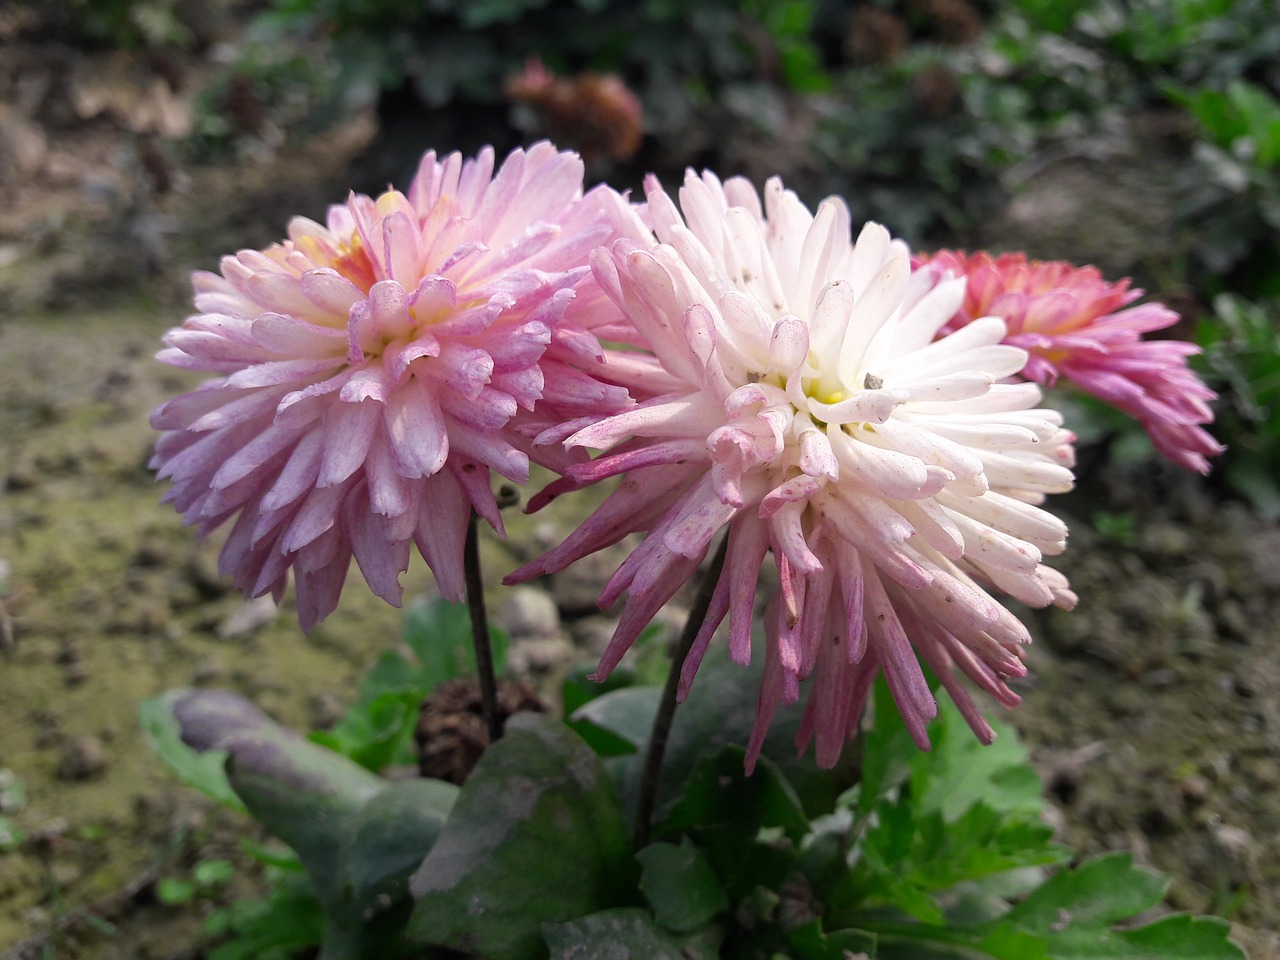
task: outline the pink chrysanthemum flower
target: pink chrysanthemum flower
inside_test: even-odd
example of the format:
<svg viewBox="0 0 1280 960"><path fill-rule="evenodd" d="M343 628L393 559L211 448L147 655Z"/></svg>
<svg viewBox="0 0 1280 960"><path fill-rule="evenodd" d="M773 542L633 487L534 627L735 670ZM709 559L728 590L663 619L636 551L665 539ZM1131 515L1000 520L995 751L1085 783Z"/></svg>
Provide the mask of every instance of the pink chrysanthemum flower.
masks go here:
<svg viewBox="0 0 1280 960"><path fill-rule="evenodd" d="M490 469L518 483L528 478L528 441L516 426L538 402L547 407L538 423L623 407L631 403L623 389L600 383L570 364L603 358L591 329L596 314L572 305L578 291L590 302L608 304L589 275L588 253L613 235L603 188L584 197L579 157L544 143L512 153L495 174L492 148L463 163L461 155L425 155L407 194L389 190L375 200L360 194L329 210L326 226L297 217L282 244L223 258L221 276L201 272L193 277L197 313L167 334L160 360L178 367L213 372L217 377L155 410L152 425L163 432L151 465L173 482L166 497L202 535L237 517L221 555L220 570L248 595L282 594L290 567L295 573L299 619L307 630L334 610L353 555L374 593L397 605L412 540L429 564L444 596L459 600L464 593L463 542L471 510L503 529L490 486Z"/></svg>
<svg viewBox="0 0 1280 960"><path fill-rule="evenodd" d="M1158 302L1131 305L1144 291L1129 288L1129 281L1106 282L1094 267L1077 267L1062 261L1029 261L1022 255L943 251L918 258L969 278L964 302L946 330L952 330L982 316L995 315L1004 319L1008 327L1006 342L1026 349L1030 356L1021 376L1051 386L1060 376L1138 420L1162 455L1183 467L1207 474L1209 459L1224 450L1200 425L1213 422L1213 413L1207 402L1217 397L1187 366L1187 357L1200 351L1195 345L1179 340L1142 340L1143 334L1175 325L1179 315Z"/></svg>
<svg viewBox="0 0 1280 960"><path fill-rule="evenodd" d="M616 572L600 600L609 605L626 590L629 599L596 676L608 675L649 619L693 573L717 532L728 526L728 557L705 622L683 669L683 697L717 626L728 616L730 655L746 663L758 575L770 551L780 575L781 593L766 616L766 661L748 764L753 764L777 703L798 699L800 681L813 675L799 746L815 738L818 763L831 767L856 724L874 675L881 669L917 744L927 746L925 726L937 709L916 654L933 668L982 740L993 734L954 674L956 668L1007 706L1019 701L1004 680L1025 675L1019 647L1030 638L1022 624L986 592L992 586L1036 606L1074 603L1064 578L1040 562L1065 547L1065 525L1036 506L1045 494L1070 488L1070 440L1056 412L1036 408L1040 394L1035 384L999 382L1024 368L1026 351L1003 344L1005 323L984 318L941 340L934 337L963 301L964 282L928 268L912 272L906 249L877 224L867 224L853 245L848 210L839 200L824 201L815 216L776 179L768 181L763 203L748 182L689 174L679 195L683 214L652 178L647 182L648 212L660 242L642 247L623 239L592 257L596 279L642 333L661 366L630 371L632 395L649 398L627 412L602 418L567 437L567 444L608 449L597 460L572 466L547 495L626 472L618 490L560 546L512 575L512 581L552 572L637 530L648 535Z"/></svg>

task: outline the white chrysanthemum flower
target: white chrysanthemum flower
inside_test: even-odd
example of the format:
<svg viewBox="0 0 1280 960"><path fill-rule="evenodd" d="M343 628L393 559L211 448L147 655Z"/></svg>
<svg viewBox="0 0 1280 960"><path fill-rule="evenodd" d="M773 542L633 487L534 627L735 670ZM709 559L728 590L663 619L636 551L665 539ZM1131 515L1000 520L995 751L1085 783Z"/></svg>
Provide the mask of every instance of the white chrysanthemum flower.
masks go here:
<svg viewBox="0 0 1280 960"><path fill-rule="evenodd" d="M993 587L1034 606L1075 602L1063 577L1040 562L1065 547L1066 526L1036 506L1045 494L1070 489L1071 438L1033 384L1000 382L1023 369L1026 352L1001 343L1006 328L999 318L983 318L942 339L934 339L964 298L964 281L927 268L912 272L907 249L878 224L867 224L852 244L850 216L841 200L826 200L814 215L775 178L767 183L763 205L748 182L688 174L677 207L652 178L646 188L656 242L645 248L623 240L592 258L597 281L644 336L657 361L619 378L645 403L576 430L566 443L607 450L599 459L571 468L560 489L626 472L620 488L562 545L521 570L512 580L552 572L639 529L649 534L617 571L600 600L607 605L627 591L628 603L598 672L607 675L651 617L691 575L717 532L728 525L728 554L706 622L683 669L685 693L716 627L728 615L730 653L742 663L750 659L750 628L759 570L772 551L782 586L767 620L767 660L749 763L753 763L777 702L798 699L800 680L813 676L800 745L816 734L818 761L830 767L856 725L874 674L881 668L916 743L927 747L925 725L937 709L916 654L932 667L982 739L993 733L953 674L956 667L1008 706L1018 701L1004 679L1025 675L1019 647L1030 638L1022 624L986 592Z"/></svg>

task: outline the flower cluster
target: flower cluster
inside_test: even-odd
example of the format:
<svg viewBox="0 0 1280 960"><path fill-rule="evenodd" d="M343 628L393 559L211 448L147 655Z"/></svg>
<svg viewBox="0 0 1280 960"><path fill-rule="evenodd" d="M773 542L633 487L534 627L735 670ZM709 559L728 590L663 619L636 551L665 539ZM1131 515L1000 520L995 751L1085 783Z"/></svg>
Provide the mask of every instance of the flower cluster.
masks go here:
<svg viewBox="0 0 1280 960"><path fill-rule="evenodd" d="M1198 469L1216 448L1203 432L1208 394L1176 361L1188 348L1145 344L1136 335L1169 323L1161 307L1123 307L1136 295L1083 272L944 254L913 264L908 248L877 223L855 230L845 204L832 198L811 212L775 178L760 196L747 181L689 174L675 201L652 176L639 207L603 185L583 194L581 161L545 143L511 154L496 172L490 149L471 160L427 154L407 192L352 197L322 224L295 219L283 244L223 259L221 275L196 274L196 313L167 335L161 361L215 377L153 412L161 436L152 465L173 483L167 497L202 534L231 523L219 566L248 595L281 595L293 570L301 625L308 630L335 608L353 556L373 592L394 604L414 544L448 599L464 595L463 540L473 515L502 531L490 473L523 483L532 457L562 475L530 504L621 474L616 491L559 546L509 576L510 582L550 573L639 531L645 538L609 581L600 602L628 599L597 675L607 676L658 609L693 575L719 535L728 549L703 627L681 671L684 696L719 625L727 619L729 653L744 664L751 656L751 622L761 568L772 558L781 587L767 612L764 675L748 763L753 763L777 705L808 693L799 746L815 740L819 764L834 765L881 671L918 745L937 708L920 662L932 669L982 740L993 736L958 675L1011 706L1028 632L992 593L1040 606L1076 602L1064 578L1041 561L1065 548L1066 526L1039 507L1046 495L1071 488L1072 438L1055 411L1041 407L1039 386L1061 373L1143 419L1163 451Z"/></svg>
<svg viewBox="0 0 1280 960"><path fill-rule="evenodd" d="M1200 351L1195 345L1176 339L1142 339L1144 334L1168 328L1178 322L1178 314L1159 303L1132 304L1144 291L1129 288L1128 281L1107 283L1094 267L1079 268L1064 262L1030 261L1022 255L942 251L919 259L952 271L968 280L964 301L947 329L954 329L982 316L1000 316L1008 325L1007 342L1023 347L1031 354L1021 376L1051 386L1060 376L1140 421L1159 452L1184 468L1208 473L1208 459L1224 450L1202 427L1214 418L1208 402L1217 396L1187 367L1186 358Z"/></svg>

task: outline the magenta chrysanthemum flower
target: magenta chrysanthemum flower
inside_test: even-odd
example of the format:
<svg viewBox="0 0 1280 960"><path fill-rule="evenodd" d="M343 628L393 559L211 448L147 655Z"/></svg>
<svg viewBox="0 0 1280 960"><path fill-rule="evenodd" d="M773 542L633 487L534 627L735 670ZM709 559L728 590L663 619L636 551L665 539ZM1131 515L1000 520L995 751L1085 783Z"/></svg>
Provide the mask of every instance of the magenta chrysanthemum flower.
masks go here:
<svg viewBox="0 0 1280 960"><path fill-rule="evenodd" d="M307 630L334 610L353 555L374 593L398 605L411 542L416 543L447 598L460 599L464 592L462 552L468 518L473 509L501 532L502 525L490 487L490 469L518 483L528 477L527 441L516 425L540 401L547 409L536 423L619 409L631 403L625 392L573 369L573 361L601 359L593 311L570 306L581 287L588 302L604 303L587 267L588 252L612 236L604 188L582 197L582 161L544 142L512 153L495 174L493 150L485 149L473 160L425 155L407 194L389 190L375 200L358 194L330 209L325 227L300 217L289 224L289 239L262 252L243 251L222 261L222 275L194 275L196 314L168 333L159 359L176 367L213 372L218 377L160 407L152 415L153 426L164 431L151 464L173 484L166 497L204 535L236 516L219 565L247 595L282 594L290 567L295 571L299 620Z"/></svg>
<svg viewBox="0 0 1280 960"><path fill-rule="evenodd" d="M748 182L689 174L680 193L682 213L651 177L647 209L660 243L641 247L624 239L592 255L595 277L642 334L661 365L633 364L628 385L644 403L577 430L566 443L607 450L596 461L572 466L550 494L625 472L621 486L562 545L513 574L512 581L552 572L637 530L648 535L616 572L600 600L607 605L627 591L627 604L596 676L607 676L651 617L693 573L717 532L728 526L728 556L704 626L683 668L683 696L718 624L728 615L730 655L744 663L751 655L750 629L759 570L772 552L782 588L766 618L766 664L748 763L753 764L777 703L798 699L800 681L812 676L799 747L815 738L819 764L832 766L857 722L872 679L881 669L913 736L923 748L936 705L916 655L932 666L981 739L993 734L952 671L957 668L1007 706L1019 700L1004 680L1026 674L1018 651L1029 638L1023 625L986 592L992 586L1036 606L1074 603L1064 578L1040 562L1065 547L1066 527L1036 506L1045 494L1070 488L1070 440L1056 412L1036 408L1040 394L1035 384L999 382L1024 368L1026 352L1001 343L1006 327L998 318L981 319L940 340L934 337L963 301L964 282L928 268L912 273L907 250L877 224L868 224L853 245L848 211L839 200L826 200L813 216L776 178L768 182L763 203Z"/></svg>
<svg viewBox="0 0 1280 960"><path fill-rule="evenodd" d="M1209 459L1224 450L1200 425L1211 423L1214 415L1207 402L1217 397L1187 366L1187 357L1199 352L1199 347L1181 340L1143 340L1141 335L1175 325L1179 315L1159 303L1132 304L1144 291L1129 288L1129 281L1106 282L1094 267L1076 267L1063 261L1029 261L1022 255L941 251L919 259L968 277L965 300L947 330L955 329L977 317L996 315L1008 324L1007 342L1027 349L1029 356L1023 377L1051 386L1060 376L1138 420L1162 455L1183 467L1207 474Z"/></svg>

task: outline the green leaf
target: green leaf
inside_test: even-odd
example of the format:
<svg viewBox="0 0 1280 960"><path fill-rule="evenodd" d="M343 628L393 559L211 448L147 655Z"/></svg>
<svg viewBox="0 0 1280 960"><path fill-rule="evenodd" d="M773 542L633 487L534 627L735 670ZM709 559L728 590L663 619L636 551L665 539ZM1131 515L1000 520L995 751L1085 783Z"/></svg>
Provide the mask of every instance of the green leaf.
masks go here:
<svg viewBox="0 0 1280 960"><path fill-rule="evenodd" d="M796 793L774 764L762 757L750 778L744 772L744 749L733 745L706 753L689 776L684 791L655 830L659 837L675 837L688 833L706 854L731 902L736 902L757 886L775 888L797 869L800 843L810 828Z"/></svg>
<svg viewBox="0 0 1280 960"><path fill-rule="evenodd" d="M1101 927L1133 916L1162 900L1169 880L1150 870L1134 867L1128 853L1113 853L1094 858L1074 869L1064 869L1031 894L1008 914L1008 919L1025 931L1042 934L1060 934L1074 927Z"/></svg>
<svg viewBox="0 0 1280 960"><path fill-rule="evenodd" d="M241 900L211 915L205 926L206 935L212 937L228 936L228 940L208 952L208 960L290 960L301 953L320 944L324 933L324 912L309 881L301 874L287 874L271 885L266 900Z"/></svg>
<svg viewBox="0 0 1280 960"><path fill-rule="evenodd" d="M388 694L419 690L428 682L421 665L412 663L402 654L395 650L387 650L382 652L360 681L358 702L371 703ZM407 622L412 613L405 617Z"/></svg>
<svg viewBox="0 0 1280 960"><path fill-rule="evenodd" d="M588 676L595 671L597 664L592 661L572 667L566 675L562 687L562 699L564 715L569 716L585 704L615 690L635 685L635 674L625 666L619 666L603 681L590 680Z"/></svg>
<svg viewBox="0 0 1280 960"><path fill-rule="evenodd" d="M159 880L156 886L156 894L161 903L170 906L188 904L195 898L195 885L188 880L176 878L166 877Z"/></svg>
<svg viewBox="0 0 1280 960"><path fill-rule="evenodd" d="M407 878L433 844L451 808L457 788L435 781L421 780L392 785L348 759L281 727L238 695L217 691L194 691L174 701L173 710L185 740L197 748L226 750L229 782L254 817L297 852L324 910L323 944L325 960L355 960L369 955L395 959L411 951L402 934L408 910Z"/></svg>
<svg viewBox="0 0 1280 960"><path fill-rule="evenodd" d="M368 801L360 811L346 840L343 860L346 884L352 904L361 915L381 902L395 902L407 896L409 878L436 841L457 799L459 787L443 781L424 778L394 783Z"/></svg>
<svg viewBox="0 0 1280 960"><path fill-rule="evenodd" d="M809 823L795 791L773 763L762 758L752 776L747 776L744 769L745 751L741 747L727 746L712 754L706 755L687 780L684 791L672 808L670 815L660 826L660 833L673 834L714 826L728 827L744 839L754 836L762 828L779 827L794 841L798 842L809 830Z"/></svg>
<svg viewBox="0 0 1280 960"><path fill-rule="evenodd" d="M728 899L708 861L687 836L678 846L668 843L655 843L639 851L635 856L641 865L640 889L648 901L659 924L669 930L679 933L689 933L705 925L718 913L728 909Z"/></svg>
<svg viewBox="0 0 1280 960"><path fill-rule="evenodd" d="M823 931L821 920L816 919L800 925L788 933L788 943L798 960L843 960L863 954L873 957L880 957L878 939L875 935L855 930Z"/></svg>
<svg viewBox="0 0 1280 960"><path fill-rule="evenodd" d="M25 838L25 833L17 823L11 818L0 815L0 853L7 852L19 846Z"/></svg>
<svg viewBox="0 0 1280 960"><path fill-rule="evenodd" d="M746 745L754 725L763 658L757 654L750 668L730 661L724 649L712 649L705 658L687 700L678 707L668 741L658 792L657 819L660 823L683 790L686 781L704 754L730 744ZM611 760L610 767L628 816L634 813L646 747L660 691L651 687L630 687L595 699L575 713L574 720L588 720L636 745L636 754ZM805 812L816 815L830 810L840 792L848 786L854 772L848 763L829 771L817 769L811 757L799 757L795 745L801 710L781 706L766 735L762 755L771 760L805 806Z"/></svg>
<svg viewBox="0 0 1280 960"><path fill-rule="evenodd" d="M946 696L938 699L938 719L928 728L933 747L930 752L912 751L912 791L922 811L938 810L949 823L961 818L976 803L980 802L997 811L1036 814L1043 808L1040 780L1027 761L1027 752L1010 726L990 720L997 739L986 747L975 737L955 705Z"/></svg>
<svg viewBox="0 0 1280 960"><path fill-rule="evenodd" d="M451 679L476 673L469 611L464 604L454 604L436 599L411 607L406 613L403 625L404 640L414 653L419 664L415 687L424 694ZM490 626L489 633L496 670L501 675L505 669L508 640L506 633L495 626Z"/></svg>
<svg viewBox="0 0 1280 960"><path fill-rule="evenodd" d="M149 746L159 759L182 781L222 805L243 812L245 807L228 782L224 767L226 751L197 751L183 742L179 723L172 712L174 703L186 696L191 691L175 690L142 702L139 707L139 721Z"/></svg>
<svg viewBox="0 0 1280 960"><path fill-rule="evenodd" d="M248 838L241 838L240 846L243 851L259 863L279 870L293 872L303 872L303 868L296 852L289 848L274 842L267 844L260 843Z"/></svg>
<svg viewBox="0 0 1280 960"><path fill-rule="evenodd" d="M1182 915L1168 917L1136 929L1092 932L1080 929L1071 929L1052 938L1049 953L1053 960L1187 960L1244 960L1244 951L1229 941L1230 923L1217 918Z"/></svg>
<svg viewBox="0 0 1280 960"><path fill-rule="evenodd" d="M411 763L414 758L411 743L422 695L415 689L410 691L388 690L352 709L330 730L311 733L310 740L351 759L365 768L375 772L395 763Z"/></svg>
<svg viewBox="0 0 1280 960"><path fill-rule="evenodd" d="M417 904L409 924L410 935L421 942L482 954L495 960L518 960L543 956L542 924L564 921L620 903L636 872L623 820L600 759L561 722L545 715L518 714L509 721L502 739L488 749L465 784L437 842L410 881Z"/></svg>
<svg viewBox="0 0 1280 960"><path fill-rule="evenodd" d="M570 722L576 731L580 728L587 732L582 735L591 743L600 741L601 735L606 734L629 747L628 752L633 753L647 742L662 692L658 687L639 686L622 688L591 700L571 714ZM619 750L609 756L624 752Z"/></svg>
<svg viewBox="0 0 1280 960"><path fill-rule="evenodd" d="M567 922L546 924L543 929L546 944L550 949L550 960L585 960L590 957L605 960L711 960L717 956L722 933L714 927L679 935L660 928L646 910L635 908L621 908L594 913Z"/></svg>
<svg viewBox="0 0 1280 960"><path fill-rule="evenodd" d="M229 783L255 818L296 851L314 882L322 902L333 904L341 901L341 849L362 807L388 784L347 758L314 744L278 724L240 696L222 691L202 690L188 692L173 701L173 715L181 726L184 740L199 748L226 751Z"/></svg>
<svg viewBox="0 0 1280 960"><path fill-rule="evenodd" d="M875 681L872 708L873 721L870 727L864 730L861 777L856 793L859 811L864 815L892 790L901 785L910 774L912 757L918 752L895 704L886 682L881 674Z"/></svg>
<svg viewBox="0 0 1280 960"><path fill-rule="evenodd" d="M197 886L204 889L210 889L222 886L229 882L234 873L234 867L229 861L218 859L202 860L195 865L192 871L192 877Z"/></svg>

